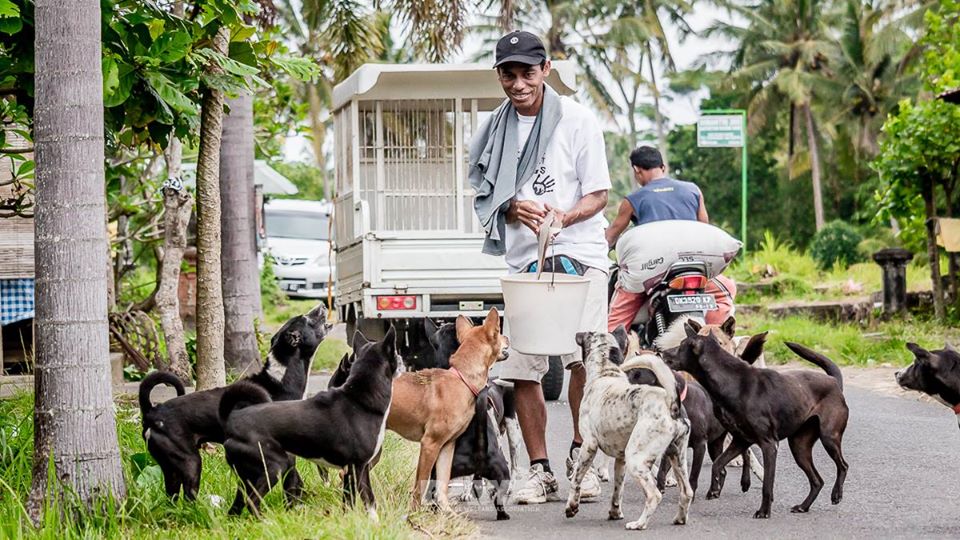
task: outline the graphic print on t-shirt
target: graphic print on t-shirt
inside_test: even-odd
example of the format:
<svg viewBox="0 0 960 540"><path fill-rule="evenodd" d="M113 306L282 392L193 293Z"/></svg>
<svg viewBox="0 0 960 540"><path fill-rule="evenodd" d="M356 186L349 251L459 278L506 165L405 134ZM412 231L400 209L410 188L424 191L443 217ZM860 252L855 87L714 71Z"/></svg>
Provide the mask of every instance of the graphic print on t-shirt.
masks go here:
<svg viewBox="0 0 960 540"><path fill-rule="evenodd" d="M546 167L544 163L545 159L541 159L540 166L536 169L532 187L535 195L540 196L553 192L556 182L552 176L546 172Z"/></svg>

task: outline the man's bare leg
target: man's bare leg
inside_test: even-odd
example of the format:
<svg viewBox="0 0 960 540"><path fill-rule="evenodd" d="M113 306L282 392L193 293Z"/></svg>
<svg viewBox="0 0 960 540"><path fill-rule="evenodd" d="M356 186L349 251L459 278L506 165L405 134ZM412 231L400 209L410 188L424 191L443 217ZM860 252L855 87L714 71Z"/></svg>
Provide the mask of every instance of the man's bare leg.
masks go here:
<svg viewBox="0 0 960 540"><path fill-rule="evenodd" d="M586 379L586 374L585 369L582 363L576 363L570 369L570 379L568 389L568 400L573 422L573 442L580 445L582 439L579 428L579 414L581 402L583 397Z"/></svg>
<svg viewBox="0 0 960 540"><path fill-rule="evenodd" d="M546 436L547 410L541 386L538 382L514 380L517 417L530 461L542 459L547 459Z"/></svg>

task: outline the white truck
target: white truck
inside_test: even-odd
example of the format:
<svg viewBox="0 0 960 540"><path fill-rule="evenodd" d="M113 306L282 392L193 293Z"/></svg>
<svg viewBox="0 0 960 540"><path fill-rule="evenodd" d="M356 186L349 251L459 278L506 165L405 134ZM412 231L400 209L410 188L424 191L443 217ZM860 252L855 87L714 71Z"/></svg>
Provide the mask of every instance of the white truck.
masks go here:
<svg viewBox="0 0 960 540"><path fill-rule="evenodd" d="M480 318L492 307L504 309L499 277L508 273L503 258L482 254L483 232L473 209L473 191L467 179L468 144L476 128L506 98L493 69L485 64L365 64L334 88L333 101L336 192L335 204L336 307L351 340L355 328L372 338L383 335L390 321L397 327L402 354L415 355L425 346L423 320L428 317L438 321L451 320L459 314ZM556 61L547 82L562 96L574 93L575 69L571 62Z"/></svg>

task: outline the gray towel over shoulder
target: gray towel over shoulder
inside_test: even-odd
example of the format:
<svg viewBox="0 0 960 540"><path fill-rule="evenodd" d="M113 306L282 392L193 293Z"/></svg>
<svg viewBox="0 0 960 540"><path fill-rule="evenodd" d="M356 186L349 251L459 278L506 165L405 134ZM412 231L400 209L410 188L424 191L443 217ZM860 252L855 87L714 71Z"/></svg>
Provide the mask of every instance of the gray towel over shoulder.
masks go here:
<svg viewBox="0 0 960 540"><path fill-rule="evenodd" d="M531 177L547 148L554 132L562 117L562 106L559 94L545 83L543 104L519 158L516 151L518 144L518 122L516 109L507 98L480 127L470 143L468 180L476 191L474 207L486 235L482 252L493 255L504 255L506 251L505 237L506 217L509 202Z"/></svg>

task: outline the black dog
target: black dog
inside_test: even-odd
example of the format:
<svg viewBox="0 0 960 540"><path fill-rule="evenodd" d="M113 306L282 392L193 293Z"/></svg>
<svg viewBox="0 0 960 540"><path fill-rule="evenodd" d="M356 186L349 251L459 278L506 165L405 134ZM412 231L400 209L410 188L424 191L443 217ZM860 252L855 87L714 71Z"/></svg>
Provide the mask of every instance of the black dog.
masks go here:
<svg viewBox="0 0 960 540"><path fill-rule="evenodd" d="M951 408L957 417L958 425L960 425L960 353L947 343L944 349L929 351L914 343L907 343L906 347L915 355L914 363L905 369L896 372L896 381L902 388L926 393Z"/></svg>
<svg viewBox="0 0 960 540"><path fill-rule="evenodd" d="M184 395L183 383L174 375L167 372L155 372L145 377L139 388L139 401L143 422L143 434L148 450L162 469L167 496L175 497L183 489L184 498L195 500L200 484L201 470L200 444L209 443L222 443L224 439L223 427L217 413L218 404L228 386ZM274 400L301 400L304 396L312 359L317 348L332 326L326 323L327 309L321 304L305 315L295 317L286 322L272 338L270 352L261 371L243 380L260 388ZM176 389L178 397L157 405L150 402L150 393L158 384L169 384Z"/></svg>
<svg viewBox="0 0 960 540"><path fill-rule="evenodd" d="M353 504L358 494L372 516L376 518L376 504L369 476L372 462L381 450L392 392L392 380L397 370L396 333L392 325L382 342L364 343L362 335L354 339L355 359L342 386L321 392L307 400L270 403L269 395L260 387L248 383L235 385L224 394L219 406L219 415L225 426L226 439L224 443L227 461L237 474L240 482L230 514L239 514L245 506L253 513L257 513L263 496L282 479L287 503L291 504L300 498L302 481L295 467L295 456L344 471L344 501Z"/></svg>
<svg viewBox="0 0 960 540"><path fill-rule="evenodd" d="M711 487L707 499L718 498L725 476L724 467L752 444L759 444L764 458L764 476L761 505L754 518L769 518L772 503L778 441L787 439L796 462L806 475L810 486L809 494L802 503L793 507L792 512L807 512L823 486L823 481L813 465L812 447L818 438L837 467L837 478L832 491L831 502L838 505L842 498L842 490L848 467L842 455L842 437L846 427L849 411L842 392L842 374L835 364L824 356L797 344L785 343L795 353L824 370L826 374L809 371L778 372L773 370L755 368L723 350L713 336L701 336L689 325L684 325L687 336L675 354L664 355L671 368L688 372L700 382L713 400L715 408L729 415L716 414L733 437L732 444L713 462Z"/></svg>

